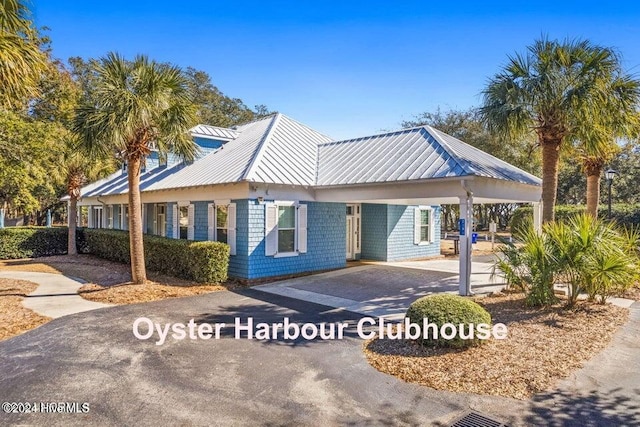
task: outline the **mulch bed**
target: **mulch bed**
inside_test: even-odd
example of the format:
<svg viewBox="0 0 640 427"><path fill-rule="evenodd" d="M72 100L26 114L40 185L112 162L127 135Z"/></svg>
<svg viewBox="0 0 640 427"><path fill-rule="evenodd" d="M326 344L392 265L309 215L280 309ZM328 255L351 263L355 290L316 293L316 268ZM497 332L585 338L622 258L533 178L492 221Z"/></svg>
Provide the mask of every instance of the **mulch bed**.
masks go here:
<svg viewBox="0 0 640 427"><path fill-rule="evenodd" d="M170 298L196 295L234 288L239 285L232 282L223 285L215 284L200 284L166 275L148 271L149 281L143 285L135 285L131 283L130 266L106 260L89 255L79 255L75 256L55 256L30 259L0 261L0 269L5 270L12 270L55 273L83 279L89 283L81 287L79 291L80 296L91 301L113 304L128 304L155 301Z"/></svg>
<svg viewBox="0 0 640 427"><path fill-rule="evenodd" d="M598 305L581 302L573 309L569 310L559 305L544 309L535 309L524 306L524 296L500 294L475 300L490 312L494 323L505 323L508 328L508 338L504 340L492 340L482 345L462 350L428 348L410 340L373 339L364 343L364 352L370 364L378 370L398 377L408 382L416 383L436 389L526 399L534 394L551 388L557 380L565 377L604 348L610 341L614 332L628 320L628 310L612 305Z"/></svg>
<svg viewBox="0 0 640 427"><path fill-rule="evenodd" d="M640 285L635 285L626 291L622 296L625 298L631 299L636 301L640 301Z"/></svg>
<svg viewBox="0 0 640 427"><path fill-rule="evenodd" d="M35 290L38 285L34 283L17 280L0 278L0 340L4 340L23 333L27 331L35 328L51 320L51 318L39 315L22 305L22 301L25 296Z"/></svg>
<svg viewBox="0 0 640 427"><path fill-rule="evenodd" d="M198 295L228 289L227 287L219 285L169 285L152 282L148 282L144 284L134 284L129 282L105 287L94 284L89 284L82 286L79 290L80 296L91 301L113 304L129 304L154 301L170 298Z"/></svg>

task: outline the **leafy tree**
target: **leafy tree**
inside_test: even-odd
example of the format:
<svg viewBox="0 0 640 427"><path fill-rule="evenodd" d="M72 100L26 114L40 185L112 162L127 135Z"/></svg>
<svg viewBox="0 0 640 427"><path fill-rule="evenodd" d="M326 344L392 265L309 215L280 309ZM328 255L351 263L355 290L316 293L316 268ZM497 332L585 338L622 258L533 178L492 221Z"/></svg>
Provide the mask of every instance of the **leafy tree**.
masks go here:
<svg viewBox="0 0 640 427"><path fill-rule="evenodd" d="M3 0L0 4L0 107L7 108L23 108L26 104L28 97L35 95L38 81L41 73L46 67L47 59L45 53L40 49L38 34L30 18L30 13L24 1L18 0Z"/></svg>
<svg viewBox="0 0 640 427"><path fill-rule="evenodd" d="M0 202L4 209L9 209L16 213L28 213L56 203L58 194L56 190L55 183L50 177L50 172L54 167L54 155L61 150L61 142L66 130L57 123L38 121L20 114L8 111L0 111Z"/></svg>
<svg viewBox="0 0 640 427"><path fill-rule="evenodd" d="M542 152L542 178L543 222L553 221L556 200L560 151L566 140L578 139L577 130L589 125L589 119L597 116L600 107L606 104L611 94L609 85L603 85L602 81L609 81L620 69L619 58L612 49L597 46L585 40L559 42L542 39L534 42L525 55L517 55L510 57L507 65L491 79L483 93L484 98L480 113L491 131L514 139L533 133L537 136Z"/></svg>
<svg viewBox="0 0 640 427"><path fill-rule="evenodd" d="M193 101L197 109L196 113L198 122L215 126L228 127L244 123L272 114L265 105L258 105L255 112L245 105L241 99L235 98L231 98L225 95L212 83L209 75L205 72L189 67L185 72L189 86L193 94Z"/></svg>
<svg viewBox="0 0 640 427"><path fill-rule="evenodd" d="M197 146L188 135L188 129L194 124L195 118L188 81L178 67L152 62L145 56L138 56L132 61L127 61L117 53L110 53L95 66L96 82L92 103L82 105L78 110L74 125L74 129L81 143L88 151L101 157L119 153L126 160L128 177L129 221L132 276L134 283L144 283L146 279L142 230L140 183L140 173L144 157L149 154L153 144L163 156L169 151L191 161L197 153Z"/></svg>

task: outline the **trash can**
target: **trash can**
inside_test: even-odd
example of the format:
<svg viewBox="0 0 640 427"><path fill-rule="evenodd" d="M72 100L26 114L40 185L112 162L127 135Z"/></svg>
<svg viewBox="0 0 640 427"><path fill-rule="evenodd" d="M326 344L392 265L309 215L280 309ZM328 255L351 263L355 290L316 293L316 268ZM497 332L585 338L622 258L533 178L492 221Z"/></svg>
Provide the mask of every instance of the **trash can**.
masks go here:
<svg viewBox="0 0 640 427"><path fill-rule="evenodd" d="M474 244L478 243L477 242L478 233L472 233L471 243Z"/></svg>

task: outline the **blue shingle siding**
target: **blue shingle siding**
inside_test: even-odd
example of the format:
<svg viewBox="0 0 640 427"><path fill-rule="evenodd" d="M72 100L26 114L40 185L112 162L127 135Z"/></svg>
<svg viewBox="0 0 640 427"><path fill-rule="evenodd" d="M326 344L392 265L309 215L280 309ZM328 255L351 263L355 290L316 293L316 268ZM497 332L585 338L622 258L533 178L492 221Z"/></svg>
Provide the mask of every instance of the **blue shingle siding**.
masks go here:
<svg viewBox="0 0 640 427"><path fill-rule="evenodd" d="M383 261L396 261L440 255L440 215L442 209L438 206L434 206L434 242L427 245L414 245L414 212L415 206L393 205L362 204L362 240L361 244L362 250L362 259L367 259Z"/></svg>
<svg viewBox="0 0 640 427"><path fill-rule="evenodd" d="M312 271L340 268L346 265L345 253L346 249L345 231L346 227L345 204L337 203L300 202L307 205L307 252L297 256L285 257L265 256L265 205L252 200L235 201L237 205L237 255L231 259L229 271L230 276L252 279L286 275Z"/></svg>
<svg viewBox="0 0 640 427"><path fill-rule="evenodd" d="M236 205L236 255L230 257L228 273L230 277L242 278L246 279L249 278L249 226L249 205L256 202L248 200L232 200Z"/></svg>
<svg viewBox="0 0 640 427"><path fill-rule="evenodd" d="M380 204L361 204L361 258L364 259L386 261L387 257L387 206Z"/></svg>
<svg viewBox="0 0 640 427"><path fill-rule="evenodd" d="M194 202L194 240L201 241L208 240L208 203L212 202Z"/></svg>
<svg viewBox="0 0 640 427"><path fill-rule="evenodd" d="M223 141L206 138L194 137L194 141L200 148L201 153L199 157L203 157L211 152L216 150L221 147L224 143Z"/></svg>
<svg viewBox="0 0 640 427"><path fill-rule="evenodd" d="M173 238L173 207L177 204L174 202L172 203L167 203L166 208L166 237Z"/></svg>
<svg viewBox="0 0 640 427"><path fill-rule="evenodd" d="M388 226L387 257L387 261L397 261L415 258L419 258L440 255L440 206L433 206L434 212L434 229L433 243L422 245L418 245L414 244L414 222L415 206L410 206L388 205L388 213L387 220Z"/></svg>

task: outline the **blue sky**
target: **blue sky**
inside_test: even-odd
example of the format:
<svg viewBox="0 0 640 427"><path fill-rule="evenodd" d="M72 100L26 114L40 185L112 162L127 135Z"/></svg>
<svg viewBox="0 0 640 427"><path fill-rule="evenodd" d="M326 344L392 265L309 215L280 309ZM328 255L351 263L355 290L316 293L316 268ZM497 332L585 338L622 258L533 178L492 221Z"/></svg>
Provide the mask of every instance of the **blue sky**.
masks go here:
<svg viewBox="0 0 640 427"><path fill-rule="evenodd" d="M424 111L434 111L437 107L463 109L480 103L480 94L488 78L500 69L510 53L521 52L535 39L544 34L552 38L587 38L596 43L617 48L623 56L626 70L640 76L640 7L632 2L518 2L472 1L443 2L369 1L318 2L248 1L243 2L197 1L185 2L117 0L98 2L83 0L32 1L36 25L49 27L55 56L66 60L69 56L99 57L116 50L129 58L141 52L154 59L205 70L225 94L242 99L247 105L265 104L335 138L355 137L399 127L400 122Z"/></svg>

